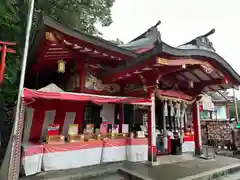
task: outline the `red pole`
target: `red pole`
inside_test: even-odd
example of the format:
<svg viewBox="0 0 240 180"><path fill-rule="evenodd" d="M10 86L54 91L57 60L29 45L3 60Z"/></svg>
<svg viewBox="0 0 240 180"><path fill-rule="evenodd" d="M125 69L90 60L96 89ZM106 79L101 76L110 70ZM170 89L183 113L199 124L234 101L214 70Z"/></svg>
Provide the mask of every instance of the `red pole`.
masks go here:
<svg viewBox="0 0 240 180"><path fill-rule="evenodd" d="M9 53L16 53L16 51L12 49L6 47L9 46L16 45L16 43L12 42L6 42L0 41L0 43L2 46L1 48L0 46L1 56L0 72L0 82L1 84L4 79L5 61L6 59L6 55L7 51Z"/></svg>
<svg viewBox="0 0 240 180"><path fill-rule="evenodd" d="M0 71L0 82L2 82L4 78L4 72L5 66L6 52L7 49L6 44L3 44L1 56L1 60Z"/></svg>
<svg viewBox="0 0 240 180"><path fill-rule="evenodd" d="M123 104L119 104L118 112L119 114L119 132L122 133L122 126L124 123L124 105Z"/></svg>
<svg viewBox="0 0 240 180"><path fill-rule="evenodd" d="M198 118L199 118L198 113L198 107L197 102L194 102L192 106L192 113L193 123L194 133L195 149L195 153L196 155L200 155L200 141L199 130L199 126L200 126Z"/></svg>

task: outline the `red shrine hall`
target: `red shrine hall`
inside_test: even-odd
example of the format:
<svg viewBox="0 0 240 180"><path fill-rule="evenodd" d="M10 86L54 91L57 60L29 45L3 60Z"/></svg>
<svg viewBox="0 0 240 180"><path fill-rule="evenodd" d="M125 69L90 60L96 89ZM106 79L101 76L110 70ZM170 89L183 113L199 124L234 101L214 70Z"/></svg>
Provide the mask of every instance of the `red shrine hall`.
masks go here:
<svg viewBox="0 0 240 180"><path fill-rule="evenodd" d="M158 28L160 21L145 32L126 44L118 46L101 38L92 36L67 27L48 17L44 17L40 22L31 45L28 61L23 101L24 101L25 116L21 115L21 121L24 125L23 129L21 162L26 176L45 171L74 168L96 164L128 160L132 162L143 161L155 162L163 155L173 154L178 155L185 152L191 152L200 153L201 145L200 125L198 112L200 95L210 91L221 90L231 88L238 88L240 81L240 77L226 61L216 52L208 38L215 30L211 31L177 47L172 47L162 41Z"/></svg>

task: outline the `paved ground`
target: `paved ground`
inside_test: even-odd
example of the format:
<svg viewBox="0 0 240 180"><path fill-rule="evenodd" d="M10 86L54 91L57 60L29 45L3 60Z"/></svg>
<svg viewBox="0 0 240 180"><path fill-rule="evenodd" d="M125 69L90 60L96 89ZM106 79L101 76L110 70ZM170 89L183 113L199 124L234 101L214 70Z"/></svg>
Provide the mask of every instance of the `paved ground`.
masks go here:
<svg viewBox="0 0 240 180"><path fill-rule="evenodd" d="M110 175L115 174L116 174L118 169L120 169L123 165L123 163L108 163L110 164L105 164L87 167L80 168L67 170L57 171L45 172L32 176L26 177L28 178L22 178L19 180L59 180L76 179L80 179L84 177L84 179L98 176L102 176L106 174Z"/></svg>
<svg viewBox="0 0 240 180"><path fill-rule="evenodd" d="M123 179L117 174L117 170L122 168L134 173L139 176L157 180L161 179L164 180L175 180L181 178L192 177L198 174L206 174L206 171L210 171L212 172L216 169L223 168L230 165L238 164L238 171L240 168L240 159L218 156L217 155L216 160L205 160L197 158L188 158L189 154L187 159L184 155L183 158L177 157L178 161L171 161L171 163L164 163L158 166L153 167L143 163L128 163L130 162L108 164L82 168L65 171L60 171L47 173L43 173L36 176L29 177L24 180L42 180L46 179L51 180L61 180L74 179L80 179L83 177L93 178L93 176L102 176L106 178L99 177L95 180L105 179L110 176L106 176L107 173L111 173L110 180L118 180Z"/></svg>
<svg viewBox="0 0 240 180"><path fill-rule="evenodd" d="M152 178L158 180L160 176L162 180L175 180L180 178L184 178L188 176L192 176L197 174L216 169L221 168L234 164L239 164L240 160L238 159L219 156L218 157L217 155L216 160L205 160L196 158L193 160L183 161L175 163L167 164L159 165L161 166L150 167L144 164L130 164L126 163L124 167L128 169L143 175L144 176Z"/></svg>
<svg viewBox="0 0 240 180"><path fill-rule="evenodd" d="M232 174L226 175L215 180L240 180L240 172L236 172L238 173L234 173Z"/></svg>

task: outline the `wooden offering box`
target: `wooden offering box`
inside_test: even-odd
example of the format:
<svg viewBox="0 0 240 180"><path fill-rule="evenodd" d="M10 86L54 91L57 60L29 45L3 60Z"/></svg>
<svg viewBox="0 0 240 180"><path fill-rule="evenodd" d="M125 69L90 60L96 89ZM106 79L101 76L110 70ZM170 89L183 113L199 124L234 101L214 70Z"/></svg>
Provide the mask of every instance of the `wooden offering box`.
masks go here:
<svg viewBox="0 0 240 180"><path fill-rule="evenodd" d="M63 135L49 135L48 137L47 135L46 143L49 144L64 144L65 142L65 136Z"/></svg>
<svg viewBox="0 0 240 180"><path fill-rule="evenodd" d="M80 134L76 135L69 135L68 138L68 142L70 143L84 141L84 135Z"/></svg>

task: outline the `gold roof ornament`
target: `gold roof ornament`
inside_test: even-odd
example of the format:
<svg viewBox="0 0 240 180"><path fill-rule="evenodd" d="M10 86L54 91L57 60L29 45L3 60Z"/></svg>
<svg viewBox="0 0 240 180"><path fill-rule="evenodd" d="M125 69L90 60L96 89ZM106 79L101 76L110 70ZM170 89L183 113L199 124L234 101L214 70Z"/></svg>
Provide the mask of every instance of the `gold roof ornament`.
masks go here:
<svg viewBox="0 0 240 180"><path fill-rule="evenodd" d="M64 73L65 71L65 66L66 62L62 60L58 60L60 61L57 61L58 65L58 70L56 70L60 73Z"/></svg>
<svg viewBox="0 0 240 180"><path fill-rule="evenodd" d="M157 60L157 64L166 65L168 65L168 60L164 58L158 57Z"/></svg>

